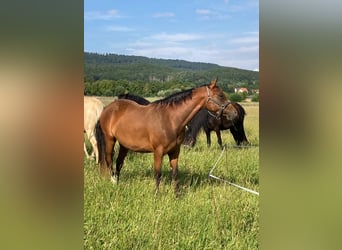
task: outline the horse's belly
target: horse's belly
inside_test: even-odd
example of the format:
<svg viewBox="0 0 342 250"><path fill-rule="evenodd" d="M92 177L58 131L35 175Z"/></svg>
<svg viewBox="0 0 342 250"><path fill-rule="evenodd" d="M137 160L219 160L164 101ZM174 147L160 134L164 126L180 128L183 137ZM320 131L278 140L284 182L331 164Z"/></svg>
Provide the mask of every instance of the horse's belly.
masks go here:
<svg viewBox="0 0 342 250"><path fill-rule="evenodd" d="M153 150L149 145L139 144L132 142L134 143L127 143L127 141L122 141L118 140L120 144L132 151L137 152L144 153L153 152Z"/></svg>
<svg viewBox="0 0 342 250"><path fill-rule="evenodd" d="M136 131L133 130L129 131L123 131L117 130L116 132L116 136L115 136L119 142L121 144L125 147L133 151L140 152L152 152L153 150L153 146L152 146L148 136L146 135L142 135Z"/></svg>

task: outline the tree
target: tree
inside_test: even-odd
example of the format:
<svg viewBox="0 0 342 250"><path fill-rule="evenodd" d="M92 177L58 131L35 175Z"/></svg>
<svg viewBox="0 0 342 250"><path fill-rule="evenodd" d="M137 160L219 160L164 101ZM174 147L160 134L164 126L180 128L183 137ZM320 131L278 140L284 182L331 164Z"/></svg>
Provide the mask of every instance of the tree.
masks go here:
<svg viewBox="0 0 342 250"><path fill-rule="evenodd" d="M244 98L241 94L235 93L231 94L229 94L229 98L228 99L233 102L239 102L243 100L244 100Z"/></svg>

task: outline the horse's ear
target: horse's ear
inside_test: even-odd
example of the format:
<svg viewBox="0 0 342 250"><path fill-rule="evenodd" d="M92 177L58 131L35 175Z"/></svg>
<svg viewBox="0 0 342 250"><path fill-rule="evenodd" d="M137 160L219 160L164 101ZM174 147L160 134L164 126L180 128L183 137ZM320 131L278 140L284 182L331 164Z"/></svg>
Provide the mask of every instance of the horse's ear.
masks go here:
<svg viewBox="0 0 342 250"><path fill-rule="evenodd" d="M212 80L210 84L209 85L210 90L211 89L217 86L216 85L216 84L218 80L218 77L215 78L217 79Z"/></svg>

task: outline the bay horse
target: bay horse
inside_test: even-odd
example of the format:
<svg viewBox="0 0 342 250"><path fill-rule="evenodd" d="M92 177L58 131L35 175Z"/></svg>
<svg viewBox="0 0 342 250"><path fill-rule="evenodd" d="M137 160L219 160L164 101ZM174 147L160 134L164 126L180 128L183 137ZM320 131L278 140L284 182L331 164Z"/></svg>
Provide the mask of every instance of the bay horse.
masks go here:
<svg viewBox="0 0 342 250"><path fill-rule="evenodd" d="M131 100L123 99L119 99L115 100L104 109L96 126L96 136L98 143L99 157L101 168L108 168L113 182L119 181L120 172L129 149L130 150L145 153L152 152L154 157L154 175L157 191L161 180L161 169L163 156L167 154L172 172L172 176L177 192L178 186L178 161L181 145L184 139L185 130L185 126L200 109L205 109L209 110L219 118L223 111L228 104L228 100L220 88L216 84L218 79L214 79L210 84L183 91L146 105L141 105ZM113 164L114 146L117 140L120 146L118 155L116 161L116 172L113 171Z"/></svg>
<svg viewBox="0 0 342 250"><path fill-rule="evenodd" d="M92 151L91 155L89 155L86 147L85 140L84 143L84 151L88 159L95 156L95 160L98 164L98 154L97 141L95 137L95 126L100 116L100 115L104 108L104 104L98 99L94 97L84 96L84 133L86 133L87 137L87 138L90 142L92 147Z"/></svg>
<svg viewBox="0 0 342 250"><path fill-rule="evenodd" d="M210 113L210 111L202 110L197 113L191 120L188 125L188 129L187 129L185 134L184 145L191 147L195 146L197 137L202 127L206 135L207 142L207 146L210 147L211 143L210 135L211 131L215 131L217 136L218 143L223 150L221 134L220 130L225 130L229 129L235 141L238 146L243 145L249 145L244 129L244 118L246 114L244 109L239 103L231 102L224 110L220 119L216 119L213 114Z"/></svg>

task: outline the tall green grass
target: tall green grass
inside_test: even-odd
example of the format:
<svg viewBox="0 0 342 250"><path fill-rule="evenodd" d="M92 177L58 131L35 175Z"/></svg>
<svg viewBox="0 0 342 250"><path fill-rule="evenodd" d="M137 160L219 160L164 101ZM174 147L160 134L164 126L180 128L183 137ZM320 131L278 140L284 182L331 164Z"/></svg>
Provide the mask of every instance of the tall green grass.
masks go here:
<svg viewBox="0 0 342 250"><path fill-rule="evenodd" d="M212 134L212 147L207 149L205 135L201 134L194 149L181 149L179 164L180 196L176 197L174 192L168 159L164 157L162 172L162 180L159 191L155 196L155 184L153 176L153 155L130 152L126 158L119 183L114 185L107 179L101 176L98 168L93 161L84 160L84 248L89 249L258 249L259 213L259 200L257 196L219 181L207 178L209 173L221 152L216 141L216 135ZM213 173L216 176L259 192L259 147L240 149L228 147ZM258 145L259 141L259 108L257 103L242 103L248 113L245 120L245 128L247 137L252 144ZM222 131L222 141L228 145L235 145L234 141L229 131Z"/></svg>

